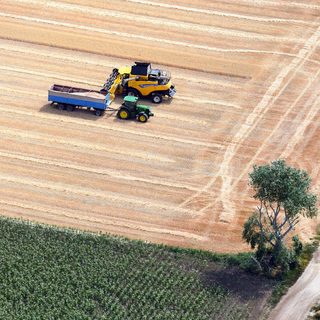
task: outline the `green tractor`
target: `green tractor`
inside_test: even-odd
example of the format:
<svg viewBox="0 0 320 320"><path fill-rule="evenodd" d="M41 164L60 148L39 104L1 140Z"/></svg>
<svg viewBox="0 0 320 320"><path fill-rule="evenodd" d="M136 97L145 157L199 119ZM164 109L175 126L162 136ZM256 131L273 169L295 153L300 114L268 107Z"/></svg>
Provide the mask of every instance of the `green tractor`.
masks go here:
<svg viewBox="0 0 320 320"><path fill-rule="evenodd" d="M123 103L119 109L117 113L117 118L125 120L135 118L140 122L144 123L148 121L149 117L154 115L151 111L150 107L143 105L137 104L138 100L138 97L132 96L126 96Z"/></svg>

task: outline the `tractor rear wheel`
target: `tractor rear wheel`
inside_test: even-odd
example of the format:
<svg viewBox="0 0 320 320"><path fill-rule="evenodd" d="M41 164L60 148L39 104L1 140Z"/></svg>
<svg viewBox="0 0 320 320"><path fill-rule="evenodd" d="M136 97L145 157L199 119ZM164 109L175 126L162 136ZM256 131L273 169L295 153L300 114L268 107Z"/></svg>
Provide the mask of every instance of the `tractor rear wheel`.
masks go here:
<svg viewBox="0 0 320 320"><path fill-rule="evenodd" d="M156 94L153 94L151 98L152 102L158 104L162 102L162 95L160 94L154 93Z"/></svg>
<svg viewBox="0 0 320 320"><path fill-rule="evenodd" d="M123 120L129 119L130 117L130 113L128 109L126 108L122 108L124 107L120 108L117 114L117 117Z"/></svg>
<svg viewBox="0 0 320 320"><path fill-rule="evenodd" d="M148 117L146 113L142 112L140 112L137 116L137 120L140 122L144 123L148 121Z"/></svg>

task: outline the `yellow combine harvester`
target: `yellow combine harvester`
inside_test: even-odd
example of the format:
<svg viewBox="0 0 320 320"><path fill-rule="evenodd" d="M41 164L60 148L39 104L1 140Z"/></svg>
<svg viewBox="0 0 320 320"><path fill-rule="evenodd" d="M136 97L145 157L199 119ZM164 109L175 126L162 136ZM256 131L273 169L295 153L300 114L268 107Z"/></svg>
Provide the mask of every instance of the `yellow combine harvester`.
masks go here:
<svg viewBox="0 0 320 320"><path fill-rule="evenodd" d="M119 94L136 96L140 98L150 98L153 103L161 103L164 96L171 98L175 95L176 91L174 86L171 82L171 75L168 71L157 69L152 69L150 63L144 62L136 62L132 67L126 66L113 69L113 70L100 92L105 94L110 93L111 99L114 99L115 95Z"/></svg>

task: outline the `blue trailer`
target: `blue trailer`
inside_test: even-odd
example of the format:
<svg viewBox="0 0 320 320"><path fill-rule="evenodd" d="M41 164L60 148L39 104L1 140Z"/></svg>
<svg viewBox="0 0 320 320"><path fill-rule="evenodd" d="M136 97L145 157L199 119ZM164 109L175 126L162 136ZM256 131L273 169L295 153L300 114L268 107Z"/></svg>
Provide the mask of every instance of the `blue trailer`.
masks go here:
<svg viewBox="0 0 320 320"><path fill-rule="evenodd" d="M48 91L48 101L50 101L54 104L57 104L60 110L65 110L72 111L76 108L85 107L89 110L93 109L96 116L102 116L112 101L110 98L110 94L105 95L100 93L100 91L96 91L87 89L65 86L54 84Z"/></svg>

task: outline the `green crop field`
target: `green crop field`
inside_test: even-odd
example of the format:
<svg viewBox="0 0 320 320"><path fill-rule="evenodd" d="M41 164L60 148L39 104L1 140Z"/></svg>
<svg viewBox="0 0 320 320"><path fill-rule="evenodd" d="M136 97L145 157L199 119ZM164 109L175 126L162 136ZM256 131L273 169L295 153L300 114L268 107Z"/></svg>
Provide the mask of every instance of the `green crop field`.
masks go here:
<svg viewBox="0 0 320 320"><path fill-rule="evenodd" d="M238 296L217 285L205 281L204 275L209 266L216 268L220 264L215 261L214 255L197 253L120 238L52 228L4 218L0 218L0 319L26 320L47 319L96 319L125 320L130 319L145 320L188 319L192 320L221 319L247 319L251 313L246 301L242 302Z"/></svg>

